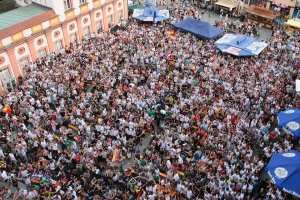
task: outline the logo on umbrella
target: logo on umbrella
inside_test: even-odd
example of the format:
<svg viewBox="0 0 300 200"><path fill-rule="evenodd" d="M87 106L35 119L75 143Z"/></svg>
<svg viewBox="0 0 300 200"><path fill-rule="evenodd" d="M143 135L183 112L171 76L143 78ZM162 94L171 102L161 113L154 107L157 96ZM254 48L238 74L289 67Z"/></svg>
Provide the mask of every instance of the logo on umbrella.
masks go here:
<svg viewBox="0 0 300 200"><path fill-rule="evenodd" d="M290 114L296 112L293 110L288 110L284 112L286 114Z"/></svg>
<svg viewBox="0 0 300 200"><path fill-rule="evenodd" d="M282 155L285 157L295 157L297 155L294 153L283 153Z"/></svg>
<svg viewBox="0 0 300 200"><path fill-rule="evenodd" d="M281 167L277 167L279 168L276 168L274 172L276 173L274 174L278 177L277 178L281 179L287 177L288 176L288 172L285 168Z"/></svg>
<svg viewBox="0 0 300 200"><path fill-rule="evenodd" d="M287 123L287 128L289 128L289 129L294 131L300 128L300 127L299 123L298 123L294 121Z"/></svg>

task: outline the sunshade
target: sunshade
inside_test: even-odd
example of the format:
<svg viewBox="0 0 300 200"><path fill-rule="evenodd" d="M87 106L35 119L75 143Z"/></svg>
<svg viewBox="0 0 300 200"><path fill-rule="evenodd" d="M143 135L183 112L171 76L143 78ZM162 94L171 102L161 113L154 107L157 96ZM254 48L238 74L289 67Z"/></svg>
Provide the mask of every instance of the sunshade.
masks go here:
<svg viewBox="0 0 300 200"><path fill-rule="evenodd" d="M300 109L294 108L290 108L286 110L277 114L278 124L279 128L283 129L288 133L292 135L296 138L300 138Z"/></svg>
<svg viewBox="0 0 300 200"><path fill-rule="evenodd" d="M255 38L244 35L232 34L227 34L222 37L222 38L215 42L216 46L222 51L228 53L238 56L254 56L259 54L263 49L267 47L268 44L259 40L255 39Z"/></svg>
<svg viewBox="0 0 300 200"><path fill-rule="evenodd" d="M278 188L283 191L293 195L299 198L300 198L300 186L299 188L300 180L300 153L297 151L293 150L288 152L280 153L275 153L273 154L269 163L266 168L266 170L271 179L272 183Z"/></svg>

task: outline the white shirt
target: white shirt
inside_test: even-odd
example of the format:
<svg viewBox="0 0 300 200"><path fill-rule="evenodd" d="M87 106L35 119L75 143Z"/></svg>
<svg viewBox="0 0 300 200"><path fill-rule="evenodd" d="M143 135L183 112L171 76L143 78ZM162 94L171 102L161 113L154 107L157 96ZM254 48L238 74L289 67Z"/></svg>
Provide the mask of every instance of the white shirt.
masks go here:
<svg viewBox="0 0 300 200"><path fill-rule="evenodd" d="M187 198L190 199L191 199L193 194L191 190L188 190L187 193Z"/></svg>

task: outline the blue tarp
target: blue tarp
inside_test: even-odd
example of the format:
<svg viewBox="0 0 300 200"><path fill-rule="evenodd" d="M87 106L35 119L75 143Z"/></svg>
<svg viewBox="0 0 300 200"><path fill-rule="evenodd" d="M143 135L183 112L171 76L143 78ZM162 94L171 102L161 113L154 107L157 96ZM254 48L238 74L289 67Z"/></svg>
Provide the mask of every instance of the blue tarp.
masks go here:
<svg viewBox="0 0 300 200"><path fill-rule="evenodd" d="M215 38L218 36L222 35L224 32L224 30L219 29L206 22L205 22L191 18L188 18L183 21L173 24L173 26L177 28L190 33L199 37L210 40L211 39Z"/></svg>
<svg viewBox="0 0 300 200"><path fill-rule="evenodd" d="M238 56L251 56L258 55L266 46L267 48L267 43L261 41L249 36L233 34L227 34L222 37L222 38L215 42L216 45L221 51L229 53Z"/></svg>
<svg viewBox="0 0 300 200"><path fill-rule="evenodd" d="M299 198L300 198L300 185L299 187L300 181L299 179L300 175L300 152L294 150L282 153L275 153L273 154L269 163L266 168L266 170L271 179L271 180L276 186L278 188L283 191L291 194Z"/></svg>

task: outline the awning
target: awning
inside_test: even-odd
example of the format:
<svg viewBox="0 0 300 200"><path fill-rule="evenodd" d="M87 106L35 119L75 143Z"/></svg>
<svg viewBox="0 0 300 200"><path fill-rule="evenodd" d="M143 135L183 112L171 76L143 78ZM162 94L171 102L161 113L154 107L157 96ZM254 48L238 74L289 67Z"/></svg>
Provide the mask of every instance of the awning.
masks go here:
<svg viewBox="0 0 300 200"><path fill-rule="evenodd" d="M216 2L215 5L217 5L229 8L230 11L232 11L232 9L237 7L237 5L235 5L223 2Z"/></svg>
<svg viewBox="0 0 300 200"><path fill-rule="evenodd" d="M300 22L297 22L293 20L288 20L288 21L284 23L284 25L291 26L291 27L300 28Z"/></svg>

